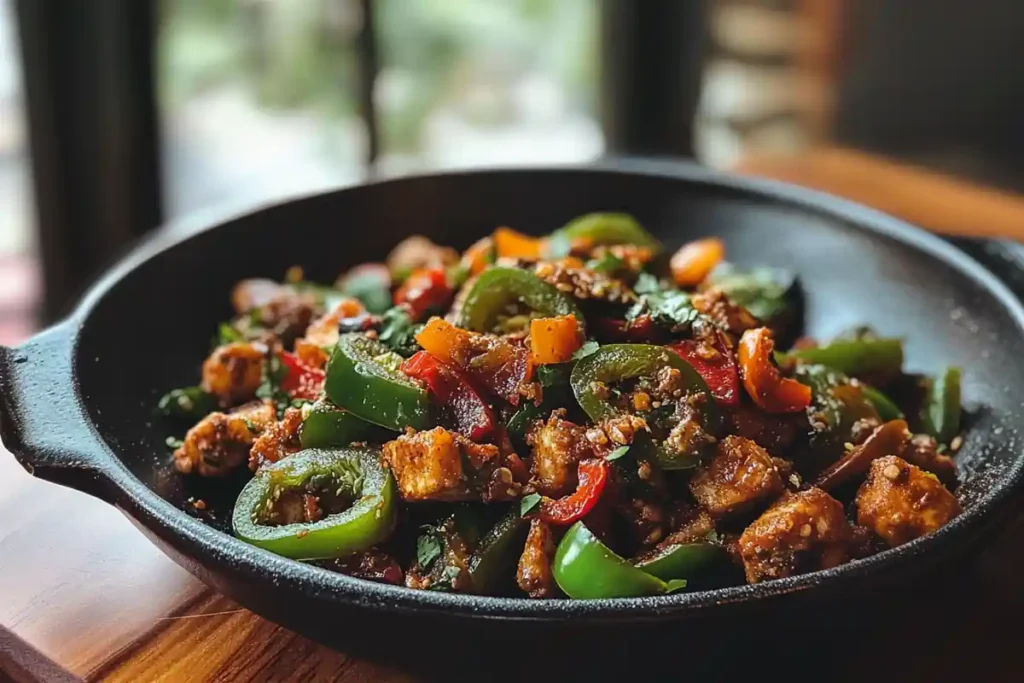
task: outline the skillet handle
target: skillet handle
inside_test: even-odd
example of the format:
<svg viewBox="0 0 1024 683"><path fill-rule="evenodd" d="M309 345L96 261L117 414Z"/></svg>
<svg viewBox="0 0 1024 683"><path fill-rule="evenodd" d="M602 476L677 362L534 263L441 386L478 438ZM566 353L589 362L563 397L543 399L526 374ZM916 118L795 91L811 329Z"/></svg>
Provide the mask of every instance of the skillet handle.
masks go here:
<svg viewBox="0 0 1024 683"><path fill-rule="evenodd" d="M74 386L74 353L78 324L73 320L67 320L42 332L16 348L0 347L0 436L4 445L30 474L108 500L109 480L103 467L111 462L101 439L95 432Z"/></svg>

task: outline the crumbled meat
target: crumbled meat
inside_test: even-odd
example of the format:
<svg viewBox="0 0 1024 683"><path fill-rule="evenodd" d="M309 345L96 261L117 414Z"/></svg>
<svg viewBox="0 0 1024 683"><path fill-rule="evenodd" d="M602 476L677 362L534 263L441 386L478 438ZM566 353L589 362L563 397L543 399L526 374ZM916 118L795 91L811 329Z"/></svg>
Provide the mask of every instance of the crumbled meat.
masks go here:
<svg viewBox="0 0 1024 683"><path fill-rule="evenodd" d="M650 431L646 419L627 413L606 418L596 425L586 430L586 437L596 452L609 452L620 446L632 444L638 432Z"/></svg>
<svg viewBox="0 0 1024 683"><path fill-rule="evenodd" d="M845 518L842 504L820 489L812 488L793 494L787 493L744 530L739 541L740 551L748 583L782 578L793 575L836 566L848 560L848 544L851 531Z"/></svg>
<svg viewBox="0 0 1024 683"><path fill-rule="evenodd" d="M900 454L903 459L920 468L936 475L945 483L951 483L956 481L956 466L954 460L949 456L938 452L938 444L934 437L927 434L917 434L910 439Z"/></svg>
<svg viewBox="0 0 1024 683"><path fill-rule="evenodd" d="M302 413L298 408L288 408L285 412L282 420L271 425L254 441L249 454L249 468L255 472L264 465L276 462L300 450L301 446L299 439L300 431L303 420Z"/></svg>
<svg viewBox="0 0 1024 683"><path fill-rule="evenodd" d="M851 427L850 443L854 445L860 445L883 423L876 415L862 418L856 420Z"/></svg>
<svg viewBox="0 0 1024 683"><path fill-rule="evenodd" d="M615 245L596 245L590 255L593 260L601 260L605 255L609 255L620 260L622 264L621 269L636 273L640 272L655 256L654 250L648 247L630 244L619 244Z"/></svg>
<svg viewBox="0 0 1024 683"><path fill-rule="evenodd" d="M802 431L807 431L808 427L806 415L802 412L797 414L770 414L762 412L748 403L742 401L730 414L733 433L753 441L773 455L780 456L786 453L792 446Z"/></svg>
<svg viewBox="0 0 1024 683"><path fill-rule="evenodd" d="M594 451L586 436L586 428L565 420L565 409L560 409L553 412L546 422L536 422L526 436L526 442L532 448L531 483L539 492L550 497L558 497L573 491L577 484L577 465L583 458L594 457Z"/></svg>
<svg viewBox="0 0 1024 683"><path fill-rule="evenodd" d="M482 499L486 502L511 499L518 496L520 487L507 468L500 466L502 461L498 447L488 444L476 444L460 434L439 427L427 431L407 433L383 445L383 456L394 475L403 499L411 501L460 501ZM502 482L504 486L493 486L495 480Z"/></svg>
<svg viewBox="0 0 1024 683"><path fill-rule="evenodd" d="M175 468L182 473L196 473L202 476L220 476L228 473L246 461L251 447L258 435L273 424L276 419L276 411L273 402L263 401L243 406L230 413L215 412L208 415L188 431L181 446L174 453Z"/></svg>
<svg viewBox="0 0 1024 683"><path fill-rule="evenodd" d="M784 489L783 481L770 455L753 441L738 436L730 436L719 443L716 454L706 466L699 469L690 482L690 490L696 501L715 517L724 517L748 511L760 503L766 503L781 494Z"/></svg>
<svg viewBox="0 0 1024 683"><path fill-rule="evenodd" d="M535 265L534 273L541 279L556 287L560 291L582 300L591 299L616 304L625 304L634 302L636 297L632 290L621 281L584 267L575 267L553 262L542 262Z"/></svg>
<svg viewBox="0 0 1024 683"><path fill-rule="evenodd" d="M662 540L666 534L666 528L669 518L663 505L657 501L646 497L617 498L613 506L615 511L624 524L625 538L618 539L627 542L630 547L641 548L652 546Z"/></svg>
<svg viewBox="0 0 1024 683"><path fill-rule="evenodd" d="M330 570L356 577L376 582L394 585L402 585L404 579L403 572L398 562L388 554L376 548L371 549L343 557L322 561L316 564Z"/></svg>
<svg viewBox="0 0 1024 683"><path fill-rule="evenodd" d="M267 347L259 343L236 342L217 347L203 363L201 385L202 389L216 396L221 406L230 407L253 399L262 381L263 364L268 353Z"/></svg>
<svg viewBox="0 0 1024 683"><path fill-rule="evenodd" d="M694 396L691 401L684 401L677 404L674 416L675 423L663 443L665 448L674 453L685 455L698 453L707 446L715 443L716 439L704 429L700 414L694 404L699 397Z"/></svg>
<svg viewBox="0 0 1024 683"><path fill-rule="evenodd" d="M551 526L537 518L531 522L523 552L518 563L517 582L520 588L532 598L546 598L557 597L559 592L552 573L552 563L556 548Z"/></svg>
<svg viewBox="0 0 1024 683"><path fill-rule="evenodd" d="M405 239L396 245L389 254L386 260L387 266L392 273L408 272L422 268L442 268L457 263L460 257L457 251L449 247L443 247L420 235L414 235Z"/></svg>
<svg viewBox="0 0 1024 683"><path fill-rule="evenodd" d="M315 320L306 329L302 340L311 345L322 348L332 347L338 341L339 333L339 322L343 319L355 317L365 312L363 305L356 299L344 298L334 308Z"/></svg>
<svg viewBox="0 0 1024 683"><path fill-rule="evenodd" d="M280 284L264 279L242 280L234 289L232 299L236 312L247 317L286 344L290 344L306 329L319 307L319 301L315 295L292 286Z"/></svg>
<svg viewBox="0 0 1024 683"><path fill-rule="evenodd" d="M887 456L873 461L867 477L856 495L857 523L871 529L890 546L897 546L939 529L960 512L959 501L943 485L937 477L896 456Z"/></svg>
<svg viewBox="0 0 1024 683"><path fill-rule="evenodd" d="M693 296L691 300L693 307L703 314L707 316L720 327L735 335L741 335L744 331L758 327L760 323L751 313L741 306L732 302L726 294L717 288L710 288Z"/></svg>

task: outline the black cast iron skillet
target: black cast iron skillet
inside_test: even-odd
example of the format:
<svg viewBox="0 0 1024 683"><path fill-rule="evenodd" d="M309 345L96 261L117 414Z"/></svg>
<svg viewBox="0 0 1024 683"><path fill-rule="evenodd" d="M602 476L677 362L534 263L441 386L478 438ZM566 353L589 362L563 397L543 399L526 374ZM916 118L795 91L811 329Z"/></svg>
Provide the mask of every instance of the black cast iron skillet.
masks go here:
<svg viewBox="0 0 1024 683"><path fill-rule="evenodd" d="M942 240L873 211L830 197L784 185L722 176L698 167L646 162L624 162L590 167L466 172L390 180L304 198L209 224L201 231L161 233L140 246L102 278L67 320L0 356L2 440L27 470L41 477L88 492L117 506L169 555L203 581L262 615L329 643L392 657L405 653L445 660L457 640L460 664L473 657L496 674L516 669L510 654L503 665L485 654L494 643L528 639L531 654L563 658L608 637L620 654L658 638L694 644L711 632L732 634L801 606L823 605L913 577L972 548L1001 515L1024 476L1019 430L1024 424L1024 310L1008 289L976 262ZM939 532L894 550L831 570L767 583L661 597L594 601L531 601L410 590L366 582L281 558L240 542L224 532L235 490L220 495L206 483L183 479L171 471L165 438L182 427L162 422L152 410L160 392L194 382L216 324L230 315L228 292L237 279L256 276L279 277L291 264L303 264L309 279L330 281L348 265L381 258L401 237L420 232L440 243L463 247L500 224L542 235L582 212L610 210L632 212L671 248L698 236L720 235L735 262L788 267L799 272L806 294L806 327L811 334L827 335L851 324L868 322L885 334L904 336L910 368L933 371L951 362L963 367L965 401L971 408L970 429L959 457L965 513ZM204 522L183 511L185 497L203 497L210 504Z"/></svg>

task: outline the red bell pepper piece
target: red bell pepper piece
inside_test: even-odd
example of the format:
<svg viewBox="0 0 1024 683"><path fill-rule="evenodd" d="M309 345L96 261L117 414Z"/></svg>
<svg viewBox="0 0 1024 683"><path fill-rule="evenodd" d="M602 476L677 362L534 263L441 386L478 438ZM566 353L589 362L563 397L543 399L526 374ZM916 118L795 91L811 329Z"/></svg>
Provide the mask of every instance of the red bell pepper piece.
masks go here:
<svg viewBox="0 0 1024 683"><path fill-rule="evenodd" d="M698 372L708 386L712 395L719 404L727 406L738 406L740 392L740 382L738 368L731 352L718 343L709 347L706 343L693 340L684 340L669 347L679 355Z"/></svg>
<svg viewBox="0 0 1024 683"><path fill-rule="evenodd" d="M414 320L421 320L431 310L445 308L450 302L454 293L448 283L445 271L439 268L421 268L412 272L394 294L394 304L399 305L407 305Z"/></svg>
<svg viewBox="0 0 1024 683"><path fill-rule="evenodd" d="M474 441L486 438L492 434L497 424L492 410L462 371L424 351L419 351L401 365L401 370L407 375L425 383L429 391L458 431Z"/></svg>
<svg viewBox="0 0 1024 683"><path fill-rule="evenodd" d="M555 500L544 498L540 504L539 515L543 521L558 525L570 525L581 519L591 511L600 499L608 481L611 467L610 463L603 458L581 460L578 465L579 485L574 493Z"/></svg>
<svg viewBox="0 0 1024 683"><path fill-rule="evenodd" d="M288 352L281 352L280 357L282 364L287 368L288 372L281 382L281 388L294 399L316 400L320 395L325 379L325 370L309 366L301 362L295 354Z"/></svg>

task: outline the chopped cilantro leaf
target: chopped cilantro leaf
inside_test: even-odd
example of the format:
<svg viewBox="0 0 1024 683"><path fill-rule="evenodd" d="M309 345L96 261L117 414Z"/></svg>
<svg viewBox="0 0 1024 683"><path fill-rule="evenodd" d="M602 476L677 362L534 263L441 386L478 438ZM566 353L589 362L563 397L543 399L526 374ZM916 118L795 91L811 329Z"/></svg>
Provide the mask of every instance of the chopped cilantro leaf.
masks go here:
<svg viewBox="0 0 1024 683"><path fill-rule="evenodd" d="M224 345L232 343L245 341L243 335L231 324L227 322L223 322L219 324L217 340L218 345Z"/></svg>
<svg viewBox="0 0 1024 683"><path fill-rule="evenodd" d="M627 454L630 449L630 446L626 445L625 446L621 446L615 449L608 454L605 459L609 461L613 461L617 460Z"/></svg>
<svg viewBox="0 0 1024 683"><path fill-rule="evenodd" d="M614 273L623 267L624 261L610 252L606 252L598 258L589 260L585 265L593 271L610 274Z"/></svg>
<svg viewBox="0 0 1024 683"><path fill-rule="evenodd" d="M520 502L520 515L524 517L532 512L536 508L538 507L541 501L541 496L537 493L532 493L523 497Z"/></svg>
<svg viewBox="0 0 1024 683"><path fill-rule="evenodd" d="M289 394L281 388L281 384L288 374L288 367L283 364L277 355L273 354L263 363L261 383L256 391L256 397L264 399L271 399L275 404L280 417L286 408L290 406L292 400Z"/></svg>
<svg viewBox="0 0 1024 683"><path fill-rule="evenodd" d="M387 310L381 318L381 329L378 337L379 341L393 351L404 356L410 356L416 352L419 347L414 338L423 326L414 323L405 307L396 306Z"/></svg>
<svg viewBox="0 0 1024 683"><path fill-rule="evenodd" d="M166 437L165 443L167 447L173 450L177 450L179 448L183 445L183 440L172 436Z"/></svg>
<svg viewBox="0 0 1024 683"><path fill-rule="evenodd" d="M442 551L441 542L434 533L430 531L419 536L416 543L416 556L418 564L422 568L429 568L436 559L441 555Z"/></svg>

